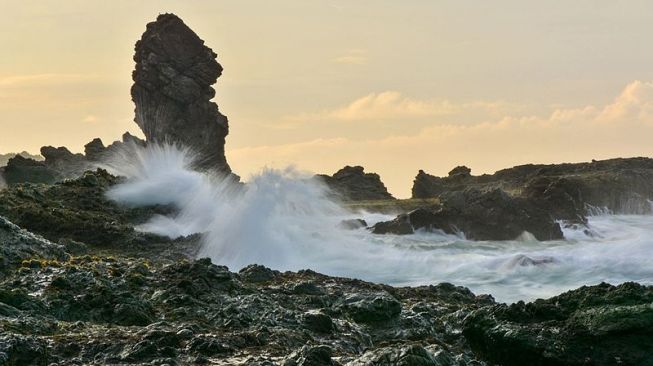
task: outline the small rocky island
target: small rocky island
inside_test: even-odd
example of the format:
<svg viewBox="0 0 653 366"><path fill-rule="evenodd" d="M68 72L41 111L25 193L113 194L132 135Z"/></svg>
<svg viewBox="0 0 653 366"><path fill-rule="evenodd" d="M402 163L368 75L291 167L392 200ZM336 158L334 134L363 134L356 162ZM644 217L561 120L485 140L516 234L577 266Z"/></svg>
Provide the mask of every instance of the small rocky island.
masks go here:
<svg viewBox="0 0 653 366"><path fill-rule="evenodd" d="M223 151L229 123L213 101L213 85L222 72L215 53L175 15L164 14L148 26L136 48L132 98L136 106L135 122L142 128L146 141L127 134L107 147L99 138L87 143L84 154L74 154L64 147L43 147L42 160L20 154L12 157L0 171L9 187L0 190L0 365L208 365L313 366L342 365L360 366L569 365L653 365L653 288L634 283L589 285L547 299L509 304L498 303L489 295L471 293L469 289L447 283L416 287L397 287L323 275L313 271L281 272L254 263L237 271L197 256L201 243L201 233L173 239L139 231L134 228L152 216L174 213L175 208L164 205L131 208L107 199L107 190L124 180L96 167L96 163L129 143L141 146L166 140L191 147L199 158L196 169L232 174ZM562 239L561 225L586 225L589 212L600 206L616 212L649 213L653 190L653 159L635 158L576 164L518 166L489 175L474 176L468 167L455 167L447 177L436 177L420 171L414 181L412 209L399 209L397 219L379 223L368 229L379 235L411 234L418 230L439 230L449 233L461 232L473 240L511 240L526 230L541 240ZM349 165L331 176L317 176L342 202L385 201L404 207L388 193L379 176Z"/></svg>

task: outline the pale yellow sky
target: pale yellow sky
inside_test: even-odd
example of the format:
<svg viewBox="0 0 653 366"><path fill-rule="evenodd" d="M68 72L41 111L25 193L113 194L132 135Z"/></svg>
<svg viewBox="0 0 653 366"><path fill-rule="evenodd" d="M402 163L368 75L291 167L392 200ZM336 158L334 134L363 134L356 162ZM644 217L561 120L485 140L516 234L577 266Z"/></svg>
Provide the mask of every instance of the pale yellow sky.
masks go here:
<svg viewBox="0 0 653 366"><path fill-rule="evenodd" d="M245 178L264 166L283 167L291 164L312 172L332 173L346 164L358 164L378 173L395 196L407 197L418 169L442 175L456 165L465 164L478 174L522 163L575 161L622 156L653 156L653 51L648 45L653 29L653 3L649 1L398 1L60 1L0 1L0 10L5 16L0 28L0 153L23 150L37 152L41 145L65 146L80 152L85 143L98 136L108 143L127 131L137 133L130 96L133 45L145 28L160 12L175 12L215 50L225 70L216 87L219 109L231 119L226 155L233 169Z"/></svg>

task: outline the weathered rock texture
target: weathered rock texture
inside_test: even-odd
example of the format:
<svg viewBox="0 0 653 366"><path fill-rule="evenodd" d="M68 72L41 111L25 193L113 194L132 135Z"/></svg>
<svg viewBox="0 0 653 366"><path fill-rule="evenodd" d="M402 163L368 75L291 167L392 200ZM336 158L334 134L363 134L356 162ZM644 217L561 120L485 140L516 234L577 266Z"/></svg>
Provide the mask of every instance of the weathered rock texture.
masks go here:
<svg viewBox="0 0 653 366"><path fill-rule="evenodd" d="M340 199L352 201L369 200L394 199L392 195L387 190L377 173L365 173L363 166L346 166L332 176L324 175L317 175L316 178L322 180Z"/></svg>
<svg viewBox="0 0 653 366"><path fill-rule="evenodd" d="M63 178L73 177L90 168L90 165L83 154L74 154L65 147L60 147L56 148L51 146L45 146L40 149L41 155L45 158L44 162L46 167L57 172Z"/></svg>
<svg viewBox="0 0 653 366"><path fill-rule="evenodd" d="M420 170L414 181L412 192L413 198L425 198L436 197L445 192L459 191L471 188L482 190L499 188L514 196L538 199L552 208L557 206L554 216L561 219L575 218L578 214L584 215L593 207L606 208L616 213L647 214L652 212L649 200L653 199L653 159L645 158L619 158L585 163L541 165L528 164L498 171L492 175L472 176L469 170L463 167L456 168L448 176L442 178L430 175Z"/></svg>
<svg viewBox="0 0 653 366"><path fill-rule="evenodd" d="M148 142L168 142L181 144L197 153L197 168L231 173L224 154L225 137L228 133L228 118L220 113L216 104L210 100L216 95L212 86L222 72L222 67L216 60L217 55L179 18L172 14L162 14L153 22L148 24L145 32L136 44L134 59L136 65L133 75L134 83L131 90L132 99L135 104L135 121L143 131Z"/></svg>
<svg viewBox="0 0 653 366"><path fill-rule="evenodd" d="M129 246L147 243L153 239L168 241L150 234L141 233L133 229L134 224L144 221L156 212L169 213L170 207L131 208L120 206L105 197L108 188L120 180L100 168L96 172L88 172L76 180L69 180L51 185L37 184L16 184L0 192L0 214L19 226L41 235L47 239L56 242L63 240L73 240L96 246L107 246L114 245Z"/></svg>
<svg viewBox="0 0 653 366"><path fill-rule="evenodd" d="M41 237L18 227L5 218L0 215L0 275L4 275L7 270L16 268L20 266L22 261L36 257L46 259L67 259L67 255L64 250L63 246L52 243Z"/></svg>
<svg viewBox="0 0 653 366"><path fill-rule="evenodd" d="M437 209L429 208L422 208L398 216L395 220L377 223L372 229L375 234L411 234L416 230L422 229L428 231L440 230L450 234L464 233L467 239L478 240L513 240L526 231L532 234L539 240L547 240L562 239L563 235L560 226L546 210L539 207L529 200L521 198L514 198L499 189L484 192L471 189L463 191L449 192L443 195L441 207Z"/></svg>
<svg viewBox="0 0 653 366"><path fill-rule="evenodd" d="M21 155L17 155L9 159L7 166L3 167L2 172L5 181L9 185L26 182L41 183L51 183L57 180L59 176L59 173L46 166L44 162L30 158L26 158Z"/></svg>
<svg viewBox="0 0 653 366"><path fill-rule="evenodd" d="M477 310L467 317L464 323L463 334L477 355L494 364L509 366L534 365L653 365L653 290L635 283L626 283L616 287L605 283L597 286L583 287L546 300L539 300L526 304L522 302L510 305L501 304Z"/></svg>
<svg viewBox="0 0 653 366"><path fill-rule="evenodd" d="M25 158L30 158L36 160L43 160L43 158L39 155L33 155L25 151L24 151L20 153L12 153L0 154L0 167L5 166L6 166L9 160L10 159L18 155L19 155Z"/></svg>
<svg viewBox="0 0 653 366"><path fill-rule="evenodd" d="M438 197L441 201L438 207L430 207L400 215L394 220L377 224L373 231L379 233L409 234L417 229L442 230L448 233L462 231L469 239L496 240L515 239L521 231L528 231L540 240L558 239L563 237L557 221L561 220L567 225L586 225L587 216L601 210L624 214L648 214L652 213L653 187L653 158L620 158L588 163L545 165L524 165L498 171L492 175L473 176L469 168L462 166L454 168L447 177L432 176L420 170L414 181L412 198L421 199Z"/></svg>

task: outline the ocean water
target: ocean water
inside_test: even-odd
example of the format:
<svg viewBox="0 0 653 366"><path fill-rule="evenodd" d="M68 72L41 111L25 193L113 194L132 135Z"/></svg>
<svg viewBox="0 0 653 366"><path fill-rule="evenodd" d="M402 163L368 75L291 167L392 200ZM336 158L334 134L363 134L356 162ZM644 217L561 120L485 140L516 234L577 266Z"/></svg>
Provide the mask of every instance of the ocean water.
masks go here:
<svg viewBox="0 0 653 366"><path fill-rule="evenodd" d="M651 285L653 277L653 216L600 214L589 218L589 229L564 228L565 240L539 242L527 233L512 241L470 241L461 236L422 232L411 235L374 235L365 229L349 230L339 227L343 219L363 218L371 225L395 216L349 211L329 199L325 187L309 179L311 175L291 169L281 170L264 169L257 175L249 178L246 188L236 184L228 178L202 174L191 169L192 155L189 151L168 145L145 148L134 147L106 162L104 166L115 174L126 176L128 180L107 192L110 198L127 205L174 204L180 212L172 217L157 216L137 229L171 237L203 232L201 257L210 257L214 263L226 265L236 271L253 262L279 270L311 269L329 275L351 277L398 286L414 286L447 282L468 287L477 294L492 294L498 301L511 302L549 297L577 287L605 282L616 284L630 280Z"/></svg>

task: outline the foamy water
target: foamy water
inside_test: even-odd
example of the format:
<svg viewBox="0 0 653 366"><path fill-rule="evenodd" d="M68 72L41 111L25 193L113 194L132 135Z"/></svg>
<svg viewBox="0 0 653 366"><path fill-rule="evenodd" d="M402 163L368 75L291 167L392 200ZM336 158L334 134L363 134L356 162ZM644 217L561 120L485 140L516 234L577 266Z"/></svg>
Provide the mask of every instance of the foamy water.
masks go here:
<svg viewBox="0 0 653 366"><path fill-rule="evenodd" d="M225 264L235 271L253 262L280 270L311 269L325 274L358 278L395 285L421 285L447 282L468 287L477 294L490 293L499 301L511 302L552 296L576 287L606 282L615 284L630 280L651 285L653 277L653 216L609 215L590 217L590 234L582 230L564 229L565 240L540 242L526 234L514 241L476 242L452 235L425 233L404 236L372 234L365 229L348 230L338 227L342 219L363 218L370 224L394 217L385 215L349 212L327 198L325 187L309 179L310 175L291 170L265 170L249 179L246 188L242 189L227 178L203 175L189 168L192 160L188 152L169 146L144 148L134 148L106 165L112 172L129 177L128 181L115 187L107 194L114 200L131 205L172 204L178 207L180 213L173 217L156 216L138 229L172 237L200 232L204 234L200 256L210 256L214 263Z"/></svg>

